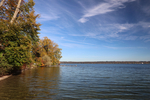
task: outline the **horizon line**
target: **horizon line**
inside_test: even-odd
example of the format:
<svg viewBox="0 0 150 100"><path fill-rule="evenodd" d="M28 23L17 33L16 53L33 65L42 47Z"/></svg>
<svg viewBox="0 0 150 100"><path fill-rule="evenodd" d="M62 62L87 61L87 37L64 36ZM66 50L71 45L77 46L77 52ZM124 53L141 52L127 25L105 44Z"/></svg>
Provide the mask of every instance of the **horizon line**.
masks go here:
<svg viewBox="0 0 150 100"><path fill-rule="evenodd" d="M62 62L150 62L150 61L144 61L140 60L142 61L59 61Z"/></svg>

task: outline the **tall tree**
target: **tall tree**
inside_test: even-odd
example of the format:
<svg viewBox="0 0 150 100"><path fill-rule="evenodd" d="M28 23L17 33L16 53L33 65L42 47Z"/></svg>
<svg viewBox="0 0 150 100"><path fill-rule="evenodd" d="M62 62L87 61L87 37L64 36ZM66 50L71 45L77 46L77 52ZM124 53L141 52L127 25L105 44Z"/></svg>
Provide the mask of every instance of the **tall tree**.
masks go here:
<svg viewBox="0 0 150 100"><path fill-rule="evenodd" d="M46 37L45 37L39 41L40 52L40 56L42 57L46 55L47 55L51 58L52 64L52 65L56 65L59 64L59 60L60 60L62 56L61 55L61 50L63 49L59 48L58 44L55 43Z"/></svg>
<svg viewBox="0 0 150 100"><path fill-rule="evenodd" d="M24 63L27 64L33 62L31 52L32 54L32 48L39 40L39 36L38 36L40 28L39 29L40 24L36 22L36 18L37 19L39 15L36 15L33 6L36 4L32 1L34 0L28 0L28 2L24 2L24 0L6 0L4 5L0 8L0 40L2 44L5 49L3 50L4 54L4 57L7 58L9 64L14 65L12 66L20 68ZM18 8L19 10L19 11L17 10ZM16 17L13 17L14 16Z"/></svg>

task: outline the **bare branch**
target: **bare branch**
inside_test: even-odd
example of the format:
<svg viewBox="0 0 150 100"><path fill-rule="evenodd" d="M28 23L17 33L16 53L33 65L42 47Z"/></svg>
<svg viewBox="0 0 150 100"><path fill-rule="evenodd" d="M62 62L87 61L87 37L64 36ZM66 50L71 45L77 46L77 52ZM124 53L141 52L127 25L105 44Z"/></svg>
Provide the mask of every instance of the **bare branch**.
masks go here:
<svg viewBox="0 0 150 100"><path fill-rule="evenodd" d="M19 0L18 3L17 7L13 16L10 22L12 24L16 17L19 11L20 6L21 2L21 0Z"/></svg>
<svg viewBox="0 0 150 100"><path fill-rule="evenodd" d="M0 3L0 8L2 6L5 0L2 0Z"/></svg>

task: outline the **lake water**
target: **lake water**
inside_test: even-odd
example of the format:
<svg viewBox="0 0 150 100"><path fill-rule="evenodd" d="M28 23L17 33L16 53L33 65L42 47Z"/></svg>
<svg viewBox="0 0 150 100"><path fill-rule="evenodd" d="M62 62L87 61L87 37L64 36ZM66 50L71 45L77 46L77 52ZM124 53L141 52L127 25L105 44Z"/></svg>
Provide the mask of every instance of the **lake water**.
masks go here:
<svg viewBox="0 0 150 100"><path fill-rule="evenodd" d="M89 99L87 100L94 99L98 100L101 99L110 99L114 100L118 99L127 100L150 100L150 65L143 64L64 64L59 67L44 68L40 68L40 67L29 70L26 71L19 75L9 77L9 78L2 81L0 81L0 100L50 100L48 99L57 100L84 100Z"/></svg>

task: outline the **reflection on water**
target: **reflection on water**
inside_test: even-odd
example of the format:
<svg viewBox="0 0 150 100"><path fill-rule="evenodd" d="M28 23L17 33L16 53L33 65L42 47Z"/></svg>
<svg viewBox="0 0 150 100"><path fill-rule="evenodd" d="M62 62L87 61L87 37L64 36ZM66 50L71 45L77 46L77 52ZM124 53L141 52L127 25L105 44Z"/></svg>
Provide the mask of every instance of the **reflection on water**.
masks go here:
<svg viewBox="0 0 150 100"><path fill-rule="evenodd" d="M128 100L131 99L150 100L150 65L118 64L77 64L77 66L67 64L67 66L74 66L72 67L68 67L64 66L48 68L37 68L30 70L27 71L19 75L15 76L13 76L7 79L0 82L0 100L34 100L47 100L51 99L55 100L58 99L76 99L124 99Z"/></svg>
<svg viewBox="0 0 150 100"><path fill-rule="evenodd" d="M35 100L42 98L40 99L46 99L55 98L55 95L58 94L58 85L60 69L59 67L45 68L42 67L42 68L39 67L34 69L28 70L21 74L22 75L13 76L5 80L0 82L0 100L18 100L31 100L29 99Z"/></svg>

